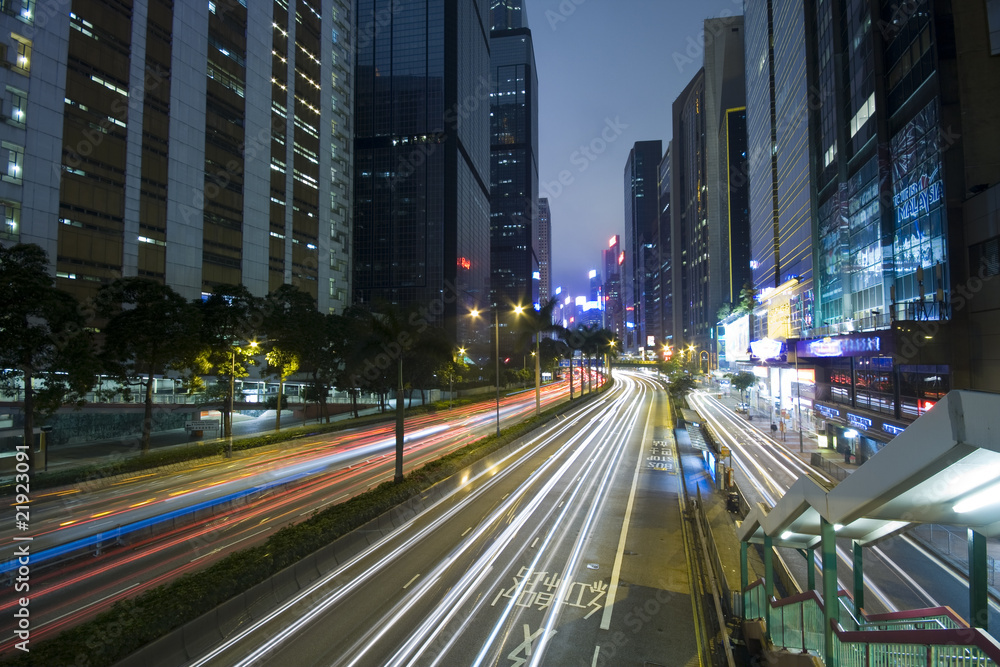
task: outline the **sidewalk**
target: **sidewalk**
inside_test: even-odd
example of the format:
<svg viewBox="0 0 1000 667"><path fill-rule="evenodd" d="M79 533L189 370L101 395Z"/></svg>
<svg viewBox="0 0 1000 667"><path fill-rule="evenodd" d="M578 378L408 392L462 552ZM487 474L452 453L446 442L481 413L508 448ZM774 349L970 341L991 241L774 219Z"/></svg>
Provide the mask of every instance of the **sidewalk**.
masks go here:
<svg viewBox="0 0 1000 667"><path fill-rule="evenodd" d="M739 392L731 389L728 397L724 391L704 383L699 385L698 389L707 393L734 412L737 416L748 421L749 425L756 427L763 435L783 446L792 454L799 457L806 464L822 468L826 473L840 481L860 466L852 456L852 463L845 463L843 454L831 448L821 446L818 433L805 428L800 441L799 432L792 427L795 423L795 418L787 420L784 435L779 430L773 437L770 428L772 416L766 410L760 411L752 401L749 415L736 412L736 407L741 401ZM814 454L820 458L821 464L814 463ZM722 397L718 398L721 391Z"/></svg>

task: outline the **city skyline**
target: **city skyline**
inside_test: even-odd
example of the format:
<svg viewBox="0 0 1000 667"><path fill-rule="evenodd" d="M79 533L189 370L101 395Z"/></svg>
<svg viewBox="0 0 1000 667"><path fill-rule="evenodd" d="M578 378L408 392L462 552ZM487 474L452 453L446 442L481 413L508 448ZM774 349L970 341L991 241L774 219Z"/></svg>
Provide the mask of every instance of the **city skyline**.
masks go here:
<svg viewBox="0 0 1000 667"><path fill-rule="evenodd" d="M527 0L524 4L534 37L539 83L539 196L549 198L552 212L552 285L574 295L587 294L589 269L600 269L601 253L611 235L624 235L624 212L621 189L622 168L635 141L662 140L665 148L671 137L671 105L703 63L703 20L743 14L743 0L711 0L697 4L676 1L626 0L613 6L598 2L573 3L556 0Z"/></svg>

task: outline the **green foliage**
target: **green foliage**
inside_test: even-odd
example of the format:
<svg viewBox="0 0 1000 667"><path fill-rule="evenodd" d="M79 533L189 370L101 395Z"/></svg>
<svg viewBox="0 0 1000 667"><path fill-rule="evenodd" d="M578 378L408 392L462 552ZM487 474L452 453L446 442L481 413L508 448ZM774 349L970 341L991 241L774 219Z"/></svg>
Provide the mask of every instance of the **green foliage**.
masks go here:
<svg viewBox="0 0 1000 667"><path fill-rule="evenodd" d="M731 380L731 386L740 391L742 398L746 390L747 390L755 385L757 380L756 377L753 373L746 371L742 371L735 373L728 373L724 376Z"/></svg>
<svg viewBox="0 0 1000 667"><path fill-rule="evenodd" d="M25 418L24 431L26 439L31 437L36 418L43 419L68 402L82 402L83 395L96 383L97 369L91 334L83 329L84 319L74 298L64 291L57 289L48 273L48 261L44 250L37 245L18 244L8 247L0 245L0 370L0 385L13 394L17 385L23 385Z"/></svg>

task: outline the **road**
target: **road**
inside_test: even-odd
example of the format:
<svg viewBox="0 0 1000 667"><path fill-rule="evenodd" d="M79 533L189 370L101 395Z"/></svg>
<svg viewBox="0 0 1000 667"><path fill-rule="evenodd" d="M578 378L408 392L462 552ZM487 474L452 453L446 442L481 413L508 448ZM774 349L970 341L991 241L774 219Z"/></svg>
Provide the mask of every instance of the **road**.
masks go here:
<svg viewBox="0 0 1000 667"><path fill-rule="evenodd" d="M949 606L965 618L969 617L968 579L903 533L864 549L864 563L866 612L873 613L943 606ZM708 392L695 392L689 396L689 403L707 420L713 431L732 451L735 481L751 505L759 501L770 507L801 475L809 475L830 486L837 483L820 470L808 465L786 447L733 411ZM853 592L853 561L851 541L838 539L838 578L841 588ZM806 560L789 549L779 549L801 589L806 589ZM1000 606L991 598L989 628L1000 628ZM821 581L821 572L817 570L816 582Z"/></svg>
<svg viewBox="0 0 1000 667"><path fill-rule="evenodd" d="M34 493L31 506L33 640L41 640L96 615L117 601L207 566L233 551L265 541L274 531L335 503L363 492L394 476L394 423L303 439L259 449L229 461L196 462L176 472L155 472L120 481L83 481L78 487ZM408 471L495 431L495 403L486 402L408 419L404 463ZM506 427L534 413L533 390L502 400L501 417ZM0 598L0 651L7 651L14 642L11 611L16 603L13 595ZM568 383L549 385L543 391L543 409L568 397ZM0 532L5 563L12 555L13 525ZM71 554L44 561L41 556L71 547Z"/></svg>
<svg viewBox="0 0 1000 667"><path fill-rule="evenodd" d="M193 665L293 664L298 665L592 665L703 665L695 641L700 625L692 603L687 551L682 535L675 451L667 436L665 396L653 380L619 372L615 390L535 434L505 461L466 481L465 485L256 624L247 627Z"/></svg>

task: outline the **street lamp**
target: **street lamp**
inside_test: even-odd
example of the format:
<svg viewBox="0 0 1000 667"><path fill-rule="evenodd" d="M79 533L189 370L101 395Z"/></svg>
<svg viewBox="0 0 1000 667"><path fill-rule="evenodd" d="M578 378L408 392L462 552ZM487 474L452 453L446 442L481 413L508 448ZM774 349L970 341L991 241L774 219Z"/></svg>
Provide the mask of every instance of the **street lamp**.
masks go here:
<svg viewBox="0 0 1000 667"><path fill-rule="evenodd" d="M449 411L453 406L453 384L455 371L454 362L454 358L449 378L450 383L449 396ZM466 352L465 348L459 348L458 352L460 356L464 359L465 352Z"/></svg>
<svg viewBox="0 0 1000 667"><path fill-rule="evenodd" d="M236 351L241 348L236 344L231 345L231 367L229 397L229 406L227 424L227 457L232 458L232 441L233 435L232 431L233 423L235 385L235 369ZM256 349L258 345L256 341L251 341L249 345L251 349ZM280 404L277 409L280 411Z"/></svg>
<svg viewBox="0 0 1000 667"><path fill-rule="evenodd" d="M499 383L500 379L499 370L499 338L498 311L495 304L493 309L494 315L495 351L496 375L496 433L499 438L500 432L500 387ZM478 317L481 312L477 309L473 309L470 313L472 317Z"/></svg>
<svg viewBox="0 0 1000 667"><path fill-rule="evenodd" d="M534 332L536 350L532 353L535 358L535 385L536 417L540 416L540 360L539 333ZM519 305L514 308L514 313L519 316L525 312L526 308Z"/></svg>

